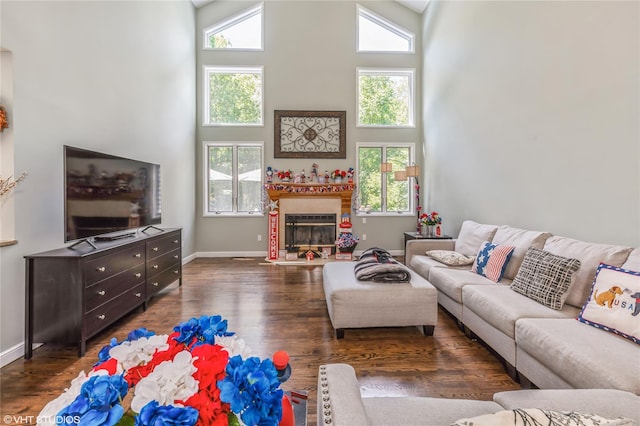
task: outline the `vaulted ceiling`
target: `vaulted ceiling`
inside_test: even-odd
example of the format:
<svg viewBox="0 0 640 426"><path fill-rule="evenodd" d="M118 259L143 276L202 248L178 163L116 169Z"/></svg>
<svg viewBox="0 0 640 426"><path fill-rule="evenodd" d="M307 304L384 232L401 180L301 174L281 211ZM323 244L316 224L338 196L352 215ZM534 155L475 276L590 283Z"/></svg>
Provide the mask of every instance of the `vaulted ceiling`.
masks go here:
<svg viewBox="0 0 640 426"><path fill-rule="evenodd" d="M430 0L394 0L417 13L422 14L425 10ZM210 3L215 0L192 0L194 6L198 8Z"/></svg>

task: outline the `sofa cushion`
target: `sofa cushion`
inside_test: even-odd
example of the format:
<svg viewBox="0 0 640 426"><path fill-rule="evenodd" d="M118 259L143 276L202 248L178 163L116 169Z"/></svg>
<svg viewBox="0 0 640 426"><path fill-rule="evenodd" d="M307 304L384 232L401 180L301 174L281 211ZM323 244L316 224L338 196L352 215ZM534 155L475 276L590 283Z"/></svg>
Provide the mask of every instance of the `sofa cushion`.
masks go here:
<svg viewBox="0 0 640 426"><path fill-rule="evenodd" d="M571 277L580 268L580 261L576 259L570 259L541 250L530 247L511 286L513 290L526 296L546 306L556 310L561 309L568 295L568 291L572 281Z"/></svg>
<svg viewBox="0 0 640 426"><path fill-rule="evenodd" d="M469 220L465 220L462 225L458 237L455 242L455 251L468 256L475 256L484 241L492 241L498 227L493 225L480 224Z"/></svg>
<svg viewBox="0 0 640 426"><path fill-rule="evenodd" d="M574 319L558 319L527 318L516 321L516 345L525 352L576 388L588 389L593 388L607 388L618 389L640 394L640 348L635 344L621 337L586 325Z"/></svg>
<svg viewBox="0 0 640 426"><path fill-rule="evenodd" d="M553 318L564 319L568 318L575 319L579 311L576 307L566 306L561 310L554 310L513 291L507 286L498 285L494 286L472 286L462 288L462 301L464 306L476 314L492 326L513 339L515 338L515 327L516 321L522 318Z"/></svg>
<svg viewBox="0 0 640 426"><path fill-rule="evenodd" d="M584 323L606 331L612 332L630 340L640 345L640 273L604 264L599 265L590 295L578 316L578 320Z"/></svg>
<svg viewBox="0 0 640 426"><path fill-rule="evenodd" d="M495 282L500 281L510 259L514 249L514 247L495 244L485 241L481 246L472 267L472 272L473 272L486 277Z"/></svg>
<svg viewBox="0 0 640 426"><path fill-rule="evenodd" d="M573 411L557 411L545 410L537 408L517 408L512 410L503 410L495 413L482 415L471 418L467 418L461 419L451 424L451 426L518 426L541 425L568 426L619 426L634 425L633 419L615 418L606 418L596 414L585 413L581 413Z"/></svg>
<svg viewBox="0 0 640 426"><path fill-rule="evenodd" d="M362 399L368 417L367 426L381 426L400 425L405 426L448 425L461 417L470 417L494 412L502 409L500 405L492 401L485 401L465 399L453 399L422 397L366 397ZM365 425L362 423L340 423L341 425L358 426Z"/></svg>
<svg viewBox="0 0 640 426"><path fill-rule="evenodd" d="M491 241L494 243L516 247L505 271L504 276L510 279L514 279L526 254L527 248L532 247L542 249L546 240L552 235L548 232L532 231L515 228L507 225L504 225L499 227L494 237Z"/></svg>
<svg viewBox="0 0 640 426"><path fill-rule="evenodd" d="M506 409L513 409L522 407L533 406L550 410L572 410L580 412L594 412L604 417L613 418L620 416L633 419L640 424L640 397L630 392L614 389L534 389L530 390L507 391L495 393L492 399Z"/></svg>
<svg viewBox="0 0 640 426"><path fill-rule="evenodd" d="M458 303L462 303L462 287L469 285L480 285L482 286L489 285L493 286L498 285L485 277L475 274L468 269L436 268L430 269L429 281L433 286L453 300ZM507 282L503 279L505 283Z"/></svg>
<svg viewBox="0 0 640 426"><path fill-rule="evenodd" d="M628 247L591 243L564 237L552 236L547 239L544 246L544 250L565 257L578 259L581 263L581 267L572 277L573 282L570 288L566 302L576 307L581 308L588 297L597 267L601 262L615 266L621 266L626 260L632 249Z"/></svg>
<svg viewBox="0 0 640 426"><path fill-rule="evenodd" d="M622 268L635 271L640 271L640 248L634 248L630 253L627 259L623 265L622 264Z"/></svg>
<svg viewBox="0 0 640 426"><path fill-rule="evenodd" d="M426 251L426 255L448 266L462 266L474 264L475 256L467 256L460 253L454 251L444 250L429 250L431 251Z"/></svg>

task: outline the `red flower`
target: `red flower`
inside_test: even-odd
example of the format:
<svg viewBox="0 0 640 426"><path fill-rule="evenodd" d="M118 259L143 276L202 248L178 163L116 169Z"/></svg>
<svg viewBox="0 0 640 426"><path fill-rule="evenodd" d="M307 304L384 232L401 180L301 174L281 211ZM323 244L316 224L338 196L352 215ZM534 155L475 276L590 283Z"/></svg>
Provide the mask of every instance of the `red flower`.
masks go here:
<svg viewBox="0 0 640 426"><path fill-rule="evenodd" d="M117 359L113 358L108 359L110 360L104 361L104 362L97 365L93 368L93 371L103 370L107 371L109 375L115 375L117 371L117 367L118 363Z"/></svg>

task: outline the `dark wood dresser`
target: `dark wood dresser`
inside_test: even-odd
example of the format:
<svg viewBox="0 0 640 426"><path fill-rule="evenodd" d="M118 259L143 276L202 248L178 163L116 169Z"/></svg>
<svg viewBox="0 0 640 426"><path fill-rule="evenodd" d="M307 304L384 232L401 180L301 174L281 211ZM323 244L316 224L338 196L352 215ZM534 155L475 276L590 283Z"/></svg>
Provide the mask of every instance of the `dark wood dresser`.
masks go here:
<svg viewBox="0 0 640 426"><path fill-rule="evenodd" d="M61 343L78 345L78 356L84 356L86 349L86 341L131 311L141 306L145 309L148 300L164 288L176 281L182 284L181 228L161 230L152 228L144 232L138 231L135 236L112 241L94 242L96 249L87 244L78 245L73 248L64 248L26 256L25 359L31 359L33 343Z"/></svg>

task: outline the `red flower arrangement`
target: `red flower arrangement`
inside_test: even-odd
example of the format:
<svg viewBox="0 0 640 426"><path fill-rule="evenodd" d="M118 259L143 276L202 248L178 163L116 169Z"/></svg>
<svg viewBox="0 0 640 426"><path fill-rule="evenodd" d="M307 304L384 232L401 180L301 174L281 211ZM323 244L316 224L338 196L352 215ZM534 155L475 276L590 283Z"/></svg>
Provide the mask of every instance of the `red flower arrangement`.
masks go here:
<svg viewBox="0 0 640 426"><path fill-rule="evenodd" d="M342 171L338 169L335 169L331 174L331 178L334 179L338 177L343 178L344 178L347 176L347 172L346 171Z"/></svg>
<svg viewBox="0 0 640 426"><path fill-rule="evenodd" d="M279 179L290 179L292 178L292 174L291 170L277 170L276 173Z"/></svg>

